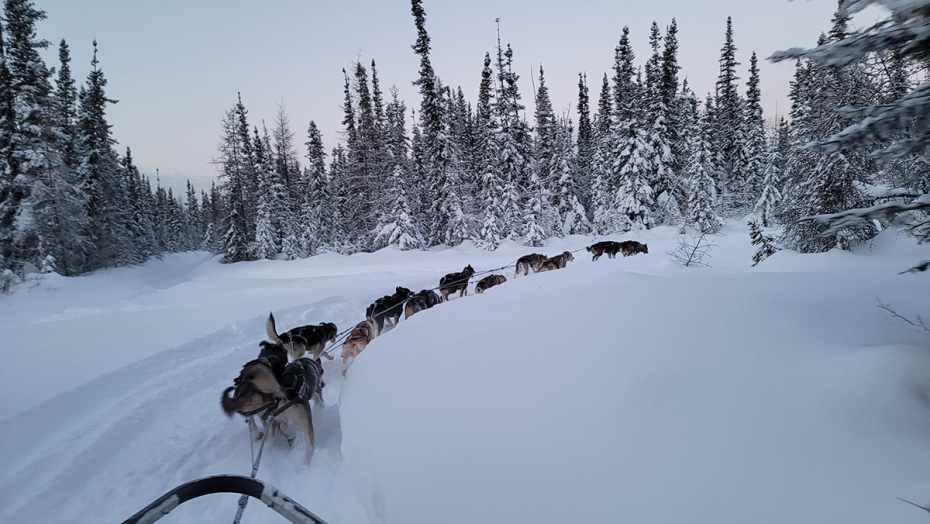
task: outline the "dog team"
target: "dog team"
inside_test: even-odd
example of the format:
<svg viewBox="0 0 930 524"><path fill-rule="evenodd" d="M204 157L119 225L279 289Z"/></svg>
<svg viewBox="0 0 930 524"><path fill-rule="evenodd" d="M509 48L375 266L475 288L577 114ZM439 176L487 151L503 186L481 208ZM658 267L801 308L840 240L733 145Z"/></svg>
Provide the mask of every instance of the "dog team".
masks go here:
<svg viewBox="0 0 930 524"><path fill-rule="evenodd" d="M274 316L270 314L266 322L266 334L269 340L261 342L259 356L244 365L232 386L225 389L221 397L221 407L229 417L238 412L254 427L253 416L259 416L265 426L255 436L260 440L267 432L283 434L292 446L299 432L305 433L308 445L306 459L308 464L314 448L314 433L310 400L321 406L324 385L322 358L333 359L326 351L326 346L337 339L337 325L327 322L317 325L300 326L278 334ZM366 318L355 326L342 344L341 353L344 374L353 361L369 343L386 330L395 327L403 314L405 319L448 300L456 292L460 297L467 296L469 283L476 271L468 264L461 272L447 274L440 279L437 293L433 290L422 290L416 294L404 287L397 287L393 294L380 297L366 309ZM535 253L519 258L515 265L515 277L533 272L546 272L565 268L575 258L571 252L567 251L553 257ZM620 252L625 257L641 253L648 254L648 245L634 241L617 242L605 241L586 247L594 262L606 253L611 260ZM503 275L491 274L477 281L475 292L479 294L508 281Z"/></svg>

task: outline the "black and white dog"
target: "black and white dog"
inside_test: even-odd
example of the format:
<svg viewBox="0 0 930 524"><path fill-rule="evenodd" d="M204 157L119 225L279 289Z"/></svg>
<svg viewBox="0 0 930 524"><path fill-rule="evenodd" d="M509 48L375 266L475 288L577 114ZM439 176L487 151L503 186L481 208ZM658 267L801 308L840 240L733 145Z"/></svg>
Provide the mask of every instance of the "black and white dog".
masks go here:
<svg viewBox="0 0 930 524"><path fill-rule="evenodd" d="M396 326L403 312L403 304L414 295L412 291L403 287L397 287L393 295L387 295L378 299L366 309L366 317L376 322L379 333L383 332L386 321L390 320L390 326Z"/></svg>
<svg viewBox="0 0 930 524"><path fill-rule="evenodd" d="M323 352L327 343L336 339L337 331L337 325L328 322L317 325L310 325L297 327L278 335L273 314L269 314L266 324L266 332L271 342L285 348L292 360L298 359L306 353L310 353L314 359L319 359L322 355L331 360L332 356Z"/></svg>
<svg viewBox="0 0 930 524"><path fill-rule="evenodd" d="M461 273L451 273L444 276L440 279L440 293L442 297L442 301L448 300L448 296L458 291L460 297L467 295L470 278L475 274L475 270L468 264Z"/></svg>
<svg viewBox="0 0 930 524"><path fill-rule="evenodd" d="M422 290L408 300L404 307L405 319L409 318L419 312L433 307L442 301L438 294L431 290Z"/></svg>

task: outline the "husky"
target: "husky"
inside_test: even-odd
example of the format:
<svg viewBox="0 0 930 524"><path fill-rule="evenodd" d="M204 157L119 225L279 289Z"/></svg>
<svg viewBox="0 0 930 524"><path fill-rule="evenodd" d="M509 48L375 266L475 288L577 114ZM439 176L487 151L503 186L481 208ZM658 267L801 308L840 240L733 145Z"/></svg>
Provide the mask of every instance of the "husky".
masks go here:
<svg viewBox="0 0 930 524"><path fill-rule="evenodd" d="M624 257L632 256L638 253L648 254L649 253L647 244L642 243L635 241L625 241L620 243L620 248L622 253Z"/></svg>
<svg viewBox="0 0 930 524"><path fill-rule="evenodd" d="M520 276L521 272L524 276L528 275L529 271L538 272L540 267L547 258L545 255L534 253L535 254L526 255L518 259L515 266L515 273L514 277Z"/></svg>
<svg viewBox="0 0 930 524"><path fill-rule="evenodd" d="M256 439L262 439L268 431L280 431L286 438L290 447L295 443L296 435L291 428L301 429L306 434L308 443L306 460L309 464L314 445L314 434L311 411L308 399L314 397L322 404L322 367L318 360L303 358L298 359L284 367L280 376L275 375L272 362L268 358L262 357L245 364L234 382L234 386L225 389L221 396L221 407L225 414L231 417L235 412L247 417L251 417L268 409L276 409L292 402L271 421L271 428L266 427L256 435Z"/></svg>
<svg viewBox="0 0 930 524"><path fill-rule="evenodd" d="M391 320L389 327L394 327L398 323L403 311L403 303L413 296L413 292L407 288L401 287L397 287L393 295L387 295L382 297L377 300L366 309L366 317L375 321L377 325L379 333L383 331L386 321Z"/></svg>
<svg viewBox="0 0 930 524"><path fill-rule="evenodd" d="M335 340L337 333L337 325L328 322L317 325L308 325L294 328L279 335L277 331L273 314L269 314L266 324L266 333L271 342L284 347L293 361L300 358L306 353L310 353L315 360L323 356L332 361L332 356L324 352L325 347L328 342Z"/></svg>
<svg viewBox="0 0 930 524"><path fill-rule="evenodd" d="M592 254L592 261L598 260L603 254L607 254L610 259L614 259L621 249L621 243L612 241L602 241L587 247L586 250Z"/></svg>
<svg viewBox="0 0 930 524"><path fill-rule="evenodd" d="M421 290L406 302L404 310L405 319L408 319L415 314L419 312L433 307L441 302L440 296L432 290Z"/></svg>
<svg viewBox="0 0 930 524"><path fill-rule="evenodd" d="M377 323L373 320L369 318L357 324L343 344L341 354L343 365L343 374L345 374L348 368L354 360L367 346L371 341L379 335L379 329Z"/></svg>
<svg viewBox="0 0 930 524"><path fill-rule="evenodd" d="M461 272L448 274L441 278L440 283L440 292L443 302L448 300L448 296L458 291L460 297L467 295L469 281L476 271L469 264Z"/></svg>
<svg viewBox="0 0 930 524"><path fill-rule="evenodd" d="M570 252L566 251L561 254L546 260L540 267L539 272L545 272L565 268L569 262L574 260L574 255Z"/></svg>
<svg viewBox="0 0 930 524"><path fill-rule="evenodd" d="M489 289L495 286L500 285L506 282L508 280L502 275L490 275L481 279L477 284L475 290L478 295Z"/></svg>

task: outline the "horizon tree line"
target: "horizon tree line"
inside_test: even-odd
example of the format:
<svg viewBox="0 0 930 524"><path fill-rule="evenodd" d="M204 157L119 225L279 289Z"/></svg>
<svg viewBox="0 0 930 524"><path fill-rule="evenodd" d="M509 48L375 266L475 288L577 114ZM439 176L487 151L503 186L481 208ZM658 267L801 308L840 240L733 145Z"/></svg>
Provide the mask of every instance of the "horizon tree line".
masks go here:
<svg viewBox="0 0 930 524"><path fill-rule="evenodd" d="M822 150L811 146L839 133L853 120L848 108L898 100L917 88L921 64L912 57L879 49L838 65L799 56L790 90L791 114L767 129L762 109L758 57L754 51L745 70L737 60L733 22L726 18L715 90L700 99L681 72L677 21L649 26L649 55L637 62L628 26L620 30L611 71L590 79L600 91L592 102L588 73L579 72L575 116L555 113L542 64L535 76L534 111L528 118L515 67L515 50L498 36L496 45L482 56L474 103L462 86L445 85L433 66L423 0L410 0L416 36L418 107L410 109L395 89L382 89L375 60L358 61L342 73L344 138L327 151L319 127L311 120L299 139L283 107L268 128L252 121L240 95L222 118L219 183L199 193L189 184L183 199L138 172L129 149L120 157L106 117L106 80L94 50L92 69L80 90L71 76L68 44L60 42L58 69L48 69L38 51L48 44L36 37L36 25L46 16L29 0L5 0L0 48L0 269L20 274L34 269L69 274L140 262L167 252L202 249L222 254L225 262L270 258L296 259L326 252L351 253L391 247L414 249L472 241L491 251L507 239L538 247L549 237L579 234L603 235L670 224L711 234L719 231L726 218L750 214L752 231L782 225L781 245L806 253L850 247L877 234L882 224L876 221L831 230L801 217L843 211L893 197L895 190L928 191L928 162L920 152L881 163L871 153L888 145ZM849 17L841 1L828 31L817 40L822 47L848 37ZM888 196L874 193L879 186L889 188Z"/></svg>

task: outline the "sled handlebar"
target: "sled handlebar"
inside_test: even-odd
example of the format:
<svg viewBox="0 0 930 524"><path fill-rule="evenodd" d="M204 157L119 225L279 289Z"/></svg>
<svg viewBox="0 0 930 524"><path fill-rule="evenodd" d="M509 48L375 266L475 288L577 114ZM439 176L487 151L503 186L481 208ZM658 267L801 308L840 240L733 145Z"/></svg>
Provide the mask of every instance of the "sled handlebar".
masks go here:
<svg viewBox="0 0 930 524"><path fill-rule="evenodd" d="M161 519L181 504L193 499L207 495L222 493L234 493L244 495L258 499L289 522L296 524L327 524L323 520L273 487L258 480L243 476L231 475L221 475L208 477L185 483L169 491L123 522L123 524L151 524Z"/></svg>

